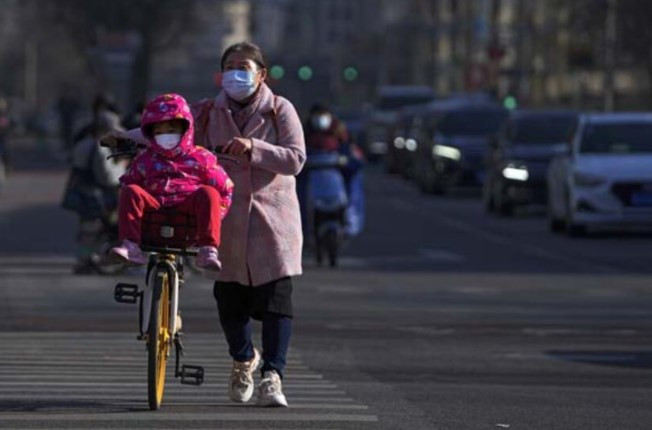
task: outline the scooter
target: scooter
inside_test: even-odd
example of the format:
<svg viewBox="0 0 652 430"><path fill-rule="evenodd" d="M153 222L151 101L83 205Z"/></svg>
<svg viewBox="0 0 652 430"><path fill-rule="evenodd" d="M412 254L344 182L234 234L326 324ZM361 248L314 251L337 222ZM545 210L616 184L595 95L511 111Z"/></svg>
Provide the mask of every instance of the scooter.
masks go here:
<svg viewBox="0 0 652 430"><path fill-rule="evenodd" d="M345 217L349 202L345 182L341 170L348 162L348 158L338 153L315 153L309 155L306 163L307 179L307 190L305 190L307 217L306 221L312 226L312 235L314 239L315 253L317 264L321 265L326 254L330 267L337 266L340 249L346 234L346 226Z"/></svg>

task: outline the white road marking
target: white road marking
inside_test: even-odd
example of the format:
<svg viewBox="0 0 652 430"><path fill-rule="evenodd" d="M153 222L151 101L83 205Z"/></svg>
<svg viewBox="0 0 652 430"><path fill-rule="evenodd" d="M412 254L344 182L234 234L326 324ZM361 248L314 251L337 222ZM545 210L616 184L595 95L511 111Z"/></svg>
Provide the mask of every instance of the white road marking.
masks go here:
<svg viewBox="0 0 652 430"><path fill-rule="evenodd" d="M131 421L148 421L152 422L169 421L278 421L308 421L339 422L377 422L378 418L374 415L335 414L301 414L251 413L188 413L162 414L137 412L131 413L121 413L104 413L82 414L77 413L49 414L42 419L49 422L60 421L80 421L89 422L130 420ZM38 421L33 414L9 414L4 415L3 419L15 421Z"/></svg>
<svg viewBox="0 0 652 430"><path fill-rule="evenodd" d="M103 427L102 422L120 420L128 423L150 421L160 423L190 420L200 422L230 421L239 423L249 429L254 422L293 422L298 423L339 422L361 423L378 421L378 416L368 413L368 406L360 404L345 391L310 369L302 361L299 354L291 350L284 382L284 390L290 403L290 408L277 414L248 404L246 412L193 412L148 414L127 412L121 409L106 414L107 408L137 408L147 409L146 356L143 344L123 333L1 332L0 340L4 345L3 364L0 368L0 403L3 407L2 421L6 429L12 422L21 423L21 428L56 428L67 422L89 422ZM232 362L226 354L226 346L217 335L200 333L185 341L188 352L187 363L205 364L205 383L198 387L181 385L173 376L173 356L169 361L163 406L182 406L188 408L206 406L233 406L227 395L228 379ZM22 413L20 404L24 402L25 406L42 403L46 406L33 413ZM93 413L78 413L86 408L92 409Z"/></svg>
<svg viewBox="0 0 652 430"><path fill-rule="evenodd" d="M433 221L440 223L501 246L506 246L514 250L519 250L532 256L543 258L557 263L570 264L587 270L596 271L602 273L617 273L621 271L614 267L589 262L575 258L569 255L561 255L557 252L547 250L541 247L528 243L524 243L504 235L488 231L474 224L469 223L443 215L435 211L430 211L429 215ZM419 210L417 206L395 197L390 200L390 204L396 208L402 210L406 210L410 212L415 212Z"/></svg>

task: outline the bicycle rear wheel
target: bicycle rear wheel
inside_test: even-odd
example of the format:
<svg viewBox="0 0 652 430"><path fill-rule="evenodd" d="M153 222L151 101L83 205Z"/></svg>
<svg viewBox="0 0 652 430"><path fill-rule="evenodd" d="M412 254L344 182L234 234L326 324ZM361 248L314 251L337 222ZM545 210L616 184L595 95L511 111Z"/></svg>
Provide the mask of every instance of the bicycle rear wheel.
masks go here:
<svg viewBox="0 0 652 430"><path fill-rule="evenodd" d="M171 337L169 333L170 305L169 299L170 295L170 285L168 273L165 268L157 268L152 278L153 286L149 326L148 329L148 400L150 409L156 410L160 407L163 397L165 382L167 362L170 350L170 341Z"/></svg>

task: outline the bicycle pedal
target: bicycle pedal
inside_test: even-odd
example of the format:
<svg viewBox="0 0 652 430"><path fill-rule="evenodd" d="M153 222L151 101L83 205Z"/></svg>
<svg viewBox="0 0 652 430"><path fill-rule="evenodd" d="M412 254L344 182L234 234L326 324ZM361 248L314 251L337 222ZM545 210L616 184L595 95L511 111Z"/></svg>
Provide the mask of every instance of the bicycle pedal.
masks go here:
<svg viewBox="0 0 652 430"><path fill-rule="evenodd" d="M133 284L119 283L115 286L114 293L114 298L117 302L121 303L136 304L141 294L138 290L138 284Z"/></svg>
<svg viewBox="0 0 652 430"><path fill-rule="evenodd" d="M202 384L204 379L204 371L203 367L199 366L189 365L183 365L180 373L181 379L182 384L190 385L194 385L198 386Z"/></svg>

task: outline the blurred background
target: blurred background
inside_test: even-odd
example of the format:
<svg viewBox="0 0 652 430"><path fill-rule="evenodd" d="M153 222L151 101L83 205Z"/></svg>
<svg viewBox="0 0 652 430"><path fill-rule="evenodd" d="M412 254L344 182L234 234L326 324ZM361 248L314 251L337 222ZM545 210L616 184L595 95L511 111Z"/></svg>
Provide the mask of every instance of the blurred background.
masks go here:
<svg viewBox="0 0 652 430"><path fill-rule="evenodd" d="M188 391L170 383L167 413L157 416L164 428L196 428L199 421L226 428L413 429L455 428L600 429L650 429L652 285L652 0L0 0L0 340L7 351L0 372L0 411L7 426L42 428L146 428L142 346L135 343L136 311L112 302L115 281L143 282L142 272L106 261L106 252L117 240L115 209L91 216L61 208L78 149L90 154L105 129L138 127L142 102L159 93L176 91L192 102L219 94L221 54L229 45L248 40L259 44L267 58L270 88L296 105L308 136L330 112L331 124L351 166L332 168L338 190L337 223L337 258L319 258L315 230L305 233L304 271L295 290L297 325L291 355L310 383L288 376L287 392L292 406L278 423L257 408L233 408L225 399L227 350L214 344L219 330L211 283L189 267L190 288L183 290L184 328L199 364L216 363L205 391ZM116 199L118 186L103 186ZM98 366L107 373L98 381Z"/></svg>
<svg viewBox="0 0 652 430"><path fill-rule="evenodd" d="M303 111L316 100L346 109L359 110L371 109L378 100L379 88L388 85L418 85L430 87L438 98L460 91L486 91L509 104L582 108L633 109L648 108L652 102L652 54L649 47L652 42L652 5L638 0L519 1L515 0L189 0L182 2L169 0L111 1L61 0L53 3L34 0L2 0L0 35L0 92L11 101L11 110L22 128L54 127L52 120L62 96L86 106L98 90L112 93L123 113L148 96L165 91L178 91L192 101L215 93L219 56L229 44L248 39L259 43L268 57L272 85L277 92L289 98Z"/></svg>

